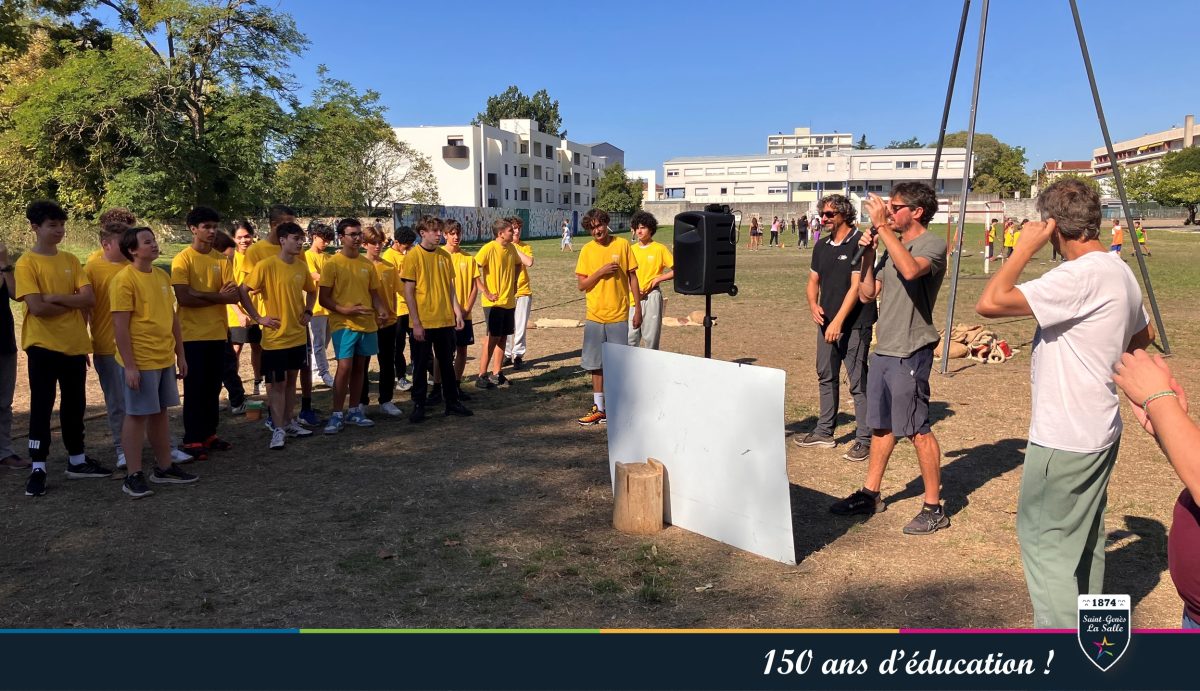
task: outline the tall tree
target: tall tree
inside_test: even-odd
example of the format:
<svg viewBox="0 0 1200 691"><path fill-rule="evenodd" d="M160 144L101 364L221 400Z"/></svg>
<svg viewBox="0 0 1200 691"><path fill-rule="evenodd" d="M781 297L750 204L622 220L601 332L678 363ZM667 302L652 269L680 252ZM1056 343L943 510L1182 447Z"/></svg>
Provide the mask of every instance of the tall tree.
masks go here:
<svg viewBox="0 0 1200 691"><path fill-rule="evenodd" d="M512 85L503 92L488 98L483 112L478 113L472 123L498 126L501 119L532 119L538 121L542 131L556 137L565 138L568 133L562 128L562 122L559 110L559 102L551 99L547 91L543 89L536 92L531 97L526 95L516 86Z"/></svg>
<svg viewBox="0 0 1200 691"><path fill-rule="evenodd" d="M867 150L872 149L875 147L868 143L867 139L865 134L862 134L856 144L852 147L856 150Z"/></svg>
<svg viewBox="0 0 1200 691"><path fill-rule="evenodd" d="M1136 166L1121 165L1121 169L1123 182L1128 199L1136 209L1153 201L1160 166L1159 162Z"/></svg>
<svg viewBox="0 0 1200 691"><path fill-rule="evenodd" d="M641 208L644 187L641 180L628 180L625 168L621 164L617 163L605 168L597 185L597 196L595 202L596 207L605 211L613 213L632 213Z"/></svg>
<svg viewBox="0 0 1200 691"><path fill-rule="evenodd" d="M1188 214L1185 224L1191 225L1196 223L1197 206L1200 206L1200 148L1190 147L1166 155L1162 160L1158 181L1155 187L1155 197L1161 203L1168 205L1181 205L1187 209Z"/></svg>
<svg viewBox="0 0 1200 691"><path fill-rule="evenodd" d="M1014 192L1029 190L1030 179L1025 170L1027 158L1023 147L1005 144L990 134L976 132L973 142L973 153L975 157L974 175L971 180L972 189L976 192L1010 197ZM946 134L944 147L965 147L967 135L965 131Z"/></svg>
<svg viewBox="0 0 1200 691"><path fill-rule="evenodd" d="M1069 179L1077 180L1082 182L1094 191L1099 196L1102 192L1101 187L1098 181L1089 175L1082 174L1074 171L1070 171L1056 175L1052 178L1054 182Z"/></svg>
<svg viewBox="0 0 1200 691"><path fill-rule="evenodd" d="M887 148L892 149L915 149L922 148L922 145L917 137L913 136L905 140L893 140L888 143Z"/></svg>

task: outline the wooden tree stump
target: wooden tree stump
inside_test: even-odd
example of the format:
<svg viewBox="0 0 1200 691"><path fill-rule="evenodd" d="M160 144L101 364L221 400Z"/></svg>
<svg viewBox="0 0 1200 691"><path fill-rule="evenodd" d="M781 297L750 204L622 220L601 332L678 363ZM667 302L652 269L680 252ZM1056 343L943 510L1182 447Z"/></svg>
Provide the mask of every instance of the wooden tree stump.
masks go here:
<svg viewBox="0 0 1200 691"><path fill-rule="evenodd" d="M613 527L624 533L639 535L652 534L663 530L663 466L655 461L646 463L617 463L613 519Z"/></svg>

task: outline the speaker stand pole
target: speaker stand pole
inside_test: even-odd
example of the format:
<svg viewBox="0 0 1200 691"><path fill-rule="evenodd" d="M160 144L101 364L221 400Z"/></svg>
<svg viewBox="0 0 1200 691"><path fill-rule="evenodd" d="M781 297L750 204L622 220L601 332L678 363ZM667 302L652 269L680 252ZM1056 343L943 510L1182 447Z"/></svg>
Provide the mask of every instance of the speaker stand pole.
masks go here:
<svg viewBox="0 0 1200 691"><path fill-rule="evenodd" d="M711 294L705 294L705 310L704 327L705 331L704 348L704 357L711 360L712 329L714 322L711 312Z"/></svg>

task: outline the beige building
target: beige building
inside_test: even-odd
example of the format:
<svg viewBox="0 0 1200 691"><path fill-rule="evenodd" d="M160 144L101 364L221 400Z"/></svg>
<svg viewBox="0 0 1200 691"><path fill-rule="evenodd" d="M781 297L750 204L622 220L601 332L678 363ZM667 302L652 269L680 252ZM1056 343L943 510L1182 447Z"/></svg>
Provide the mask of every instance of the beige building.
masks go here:
<svg viewBox="0 0 1200 691"><path fill-rule="evenodd" d="M1117 163L1129 167L1135 167L1159 161L1169 153L1200 144L1200 132L1196 129L1193 115L1189 114L1185 116L1183 126L1143 135L1139 137L1112 143ZM1091 165L1092 174L1100 184L1106 195L1116 194L1112 189L1112 162L1109 158L1107 148L1102 146L1093 150Z"/></svg>
<svg viewBox="0 0 1200 691"><path fill-rule="evenodd" d="M809 157L815 157L826 156L835 151L848 150L853 148L853 135L849 133L825 133L813 134L808 127L797 127L792 134L779 133L775 135L768 135L767 150L769 154L791 155Z"/></svg>

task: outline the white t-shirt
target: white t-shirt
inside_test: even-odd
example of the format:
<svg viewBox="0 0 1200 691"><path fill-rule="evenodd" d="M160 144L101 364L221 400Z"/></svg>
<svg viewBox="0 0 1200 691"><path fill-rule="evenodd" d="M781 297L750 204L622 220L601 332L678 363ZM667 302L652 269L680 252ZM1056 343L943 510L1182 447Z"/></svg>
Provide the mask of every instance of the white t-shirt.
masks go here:
<svg viewBox="0 0 1200 691"><path fill-rule="evenodd" d="M1131 270L1118 256L1105 252L1090 252L1074 260L1063 263L1041 277L1017 286L1028 302L1039 325L1034 337L1031 363L1032 405L1029 441L1050 448L1081 453L1104 451L1119 439L1122 428L1119 399L1111 374L1133 336L1148 324L1139 287Z"/></svg>

